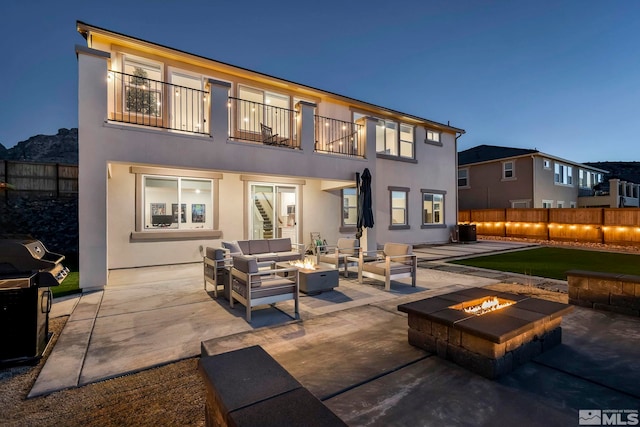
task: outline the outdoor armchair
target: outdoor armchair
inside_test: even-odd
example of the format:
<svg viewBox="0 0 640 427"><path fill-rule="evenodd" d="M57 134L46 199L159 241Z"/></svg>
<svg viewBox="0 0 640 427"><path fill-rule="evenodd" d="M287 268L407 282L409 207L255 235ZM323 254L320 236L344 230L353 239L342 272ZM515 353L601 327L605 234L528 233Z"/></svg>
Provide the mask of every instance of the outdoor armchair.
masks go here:
<svg viewBox="0 0 640 427"><path fill-rule="evenodd" d="M255 257L251 256L234 256L230 279L231 283L230 307L234 308L234 301L238 301L246 307L246 321L251 323L251 311L253 307L269 304L291 299L295 301L294 318L299 319L299 275L297 267L286 268L278 267L275 262L271 262L270 268L260 268Z"/></svg>
<svg viewBox="0 0 640 427"><path fill-rule="evenodd" d="M363 277L373 278L385 282L385 290L390 291L390 281L397 279L411 277L412 281L412 287L416 287L417 256L412 253L412 245L396 243L385 243L383 251L359 251L358 274L358 279L359 283L363 283Z"/></svg>
<svg viewBox="0 0 640 427"><path fill-rule="evenodd" d="M224 249L207 247L205 255L203 258L204 276L204 289L207 290L207 283L211 283L214 287L214 295L217 299L219 290L224 291L225 284L228 284L228 271L224 268L229 268L232 264L232 259ZM228 291L224 295L228 298Z"/></svg>
<svg viewBox="0 0 640 427"><path fill-rule="evenodd" d="M315 249L316 253L316 264L328 264L339 270L343 267L344 276L348 278L348 266L352 265L353 266L358 265L356 261L351 259L358 257L360 249L358 239L339 238L336 245L316 245Z"/></svg>

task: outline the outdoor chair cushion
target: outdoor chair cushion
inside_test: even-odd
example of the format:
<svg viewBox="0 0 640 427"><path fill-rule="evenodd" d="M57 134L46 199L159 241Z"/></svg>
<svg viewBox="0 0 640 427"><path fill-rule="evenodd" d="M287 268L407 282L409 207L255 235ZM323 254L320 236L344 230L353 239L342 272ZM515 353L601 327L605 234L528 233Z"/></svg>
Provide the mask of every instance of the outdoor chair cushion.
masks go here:
<svg viewBox="0 0 640 427"><path fill-rule="evenodd" d="M385 271L386 263L384 262L371 262L367 263L362 264L362 270L368 272L382 276L386 276L386 269ZM392 261L390 264L390 275L393 275L405 273L411 273L412 267L406 264Z"/></svg>
<svg viewBox="0 0 640 427"><path fill-rule="evenodd" d="M251 254L249 246L249 241L247 240L238 240L237 243L241 250L241 253L244 255L249 255Z"/></svg>
<svg viewBox="0 0 640 427"><path fill-rule="evenodd" d="M302 256L300 252L289 250L291 251L282 252L278 252L277 254L278 258L278 261L288 261L301 260Z"/></svg>
<svg viewBox="0 0 640 427"><path fill-rule="evenodd" d="M273 252L273 251L269 249L269 244L268 240L249 240L249 254L254 255L259 254L263 254Z"/></svg>
<svg viewBox="0 0 640 427"><path fill-rule="evenodd" d="M408 255L412 254L412 245L408 244L394 243L385 243L383 251L385 256L391 256ZM401 258L395 258L391 261L398 262L410 262L412 258L408 257L404 260Z"/></svg>
<svg viewBox="0 0 640 427"><path fill-rule="evenodd" d="M357 250L355 249L359 247L359 243L358 239L342 238L337 239L337 248L340 249L340 254L345 254L350 256L355 254Z"/></svg>
<svg viewBox="0 0 640 427"><path fill-rule="evenodd" d="M222 244L223 248L228 249L231 254L242 254L243 252L240 246L237 241L222 241Z"/></svg>
<svg viewBox="0 0 640 427"><path fill-rule="evenodd" d="M220 260L224 259L224 252L225 251L220 248L216 248L208 247L206 249L206 258L208 258L214 260Z"/></svg>
<svg viewBox="0 0 640 427"><path fill-rule="evenodd" d="M245 274L254 273L258 273L258 266L256 257L250 256L233 256L233 268ZM252 276L251 287L253 288L260 287L262 281L260 276ZM245 283L238 277L234 277L234 284L237 280L241 285Z"/></svg>
<svg viewBox="0 0 640 427"><path fill-rule="evenodd" d="M295 282L285 278L267 278L262 281L262 285L258 288L252 287L251 293L252 299L254 299L289 293L294 293L296 290ZM241 295L245 298L247 298L246 291L246 286L242 283L234 279L233 290Z"/></svg>
<svg viewBox="0 0 640 427"><path fill-rule="evenodd" d="M280 261L279 254L271 252L266 252L268 253L256 253L252 255L256 257L258 261L258 262L275 261L275 262Z"/></svg>
<svg viewBox="0 0 640 427"><path fill-rule="evenodd" d="M269 252L288 252L292 250L291 242L290 238L280 238L274 239L267 240L268 245L269 249Z"/></svg>

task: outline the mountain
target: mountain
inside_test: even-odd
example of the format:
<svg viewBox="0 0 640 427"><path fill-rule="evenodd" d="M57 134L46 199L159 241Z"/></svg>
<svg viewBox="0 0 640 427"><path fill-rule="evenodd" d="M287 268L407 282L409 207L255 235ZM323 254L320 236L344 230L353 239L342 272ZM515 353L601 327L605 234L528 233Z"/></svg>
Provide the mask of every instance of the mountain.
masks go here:
<svg viewBox="0 0 640 427"><path fill-rule="evenodd" d="M605 177L606 179L617 178L626 181L640 184L640 162L635 161L629 162L613 161L615 162L585 162L584 164L609 171L609 172Z"/></svg>
<svg viewBox="0 0 640 427"><path fill-rule="evenodd" d="M46 162L70 164L78 164L78 128L69 129L61 128L56 135L38 135L31 137L25 141L21 141L13 147L8 149L0 143L0 160L17 160L35 162Z"/></svg>

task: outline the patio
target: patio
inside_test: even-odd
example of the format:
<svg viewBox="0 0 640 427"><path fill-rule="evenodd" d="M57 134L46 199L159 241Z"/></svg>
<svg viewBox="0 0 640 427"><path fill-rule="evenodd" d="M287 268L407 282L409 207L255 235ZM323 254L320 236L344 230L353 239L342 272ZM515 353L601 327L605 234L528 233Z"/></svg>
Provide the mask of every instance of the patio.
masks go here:
<svg viewBox="0 0 640 427"><path fill-rule="evenodd" d="M577 307L562 320L563 343L496 381L490 381L407 343L407 316L397 310L397 305L458 290L484 286L509 291L516 288L532 293L543 279L473 269L448 271L436 260L439 252L469 249L468 253L521 249L523 245L487 243L418 249L425 256L418 271L417 288L410 287L410 278L393 283L390 292L383 291L381 281L367 281L361 286L353 273L348 280L341 277L337 290L314 296L302 295L300 303L301 321L294 321L285 313L292 313L292 301L255 311L252 324L246 323L242 305L231 311L226 300L216 299L202 290L201 264L113 271L110 285L104 291L86 294L79 298L56 301L54 316L72 313L60 337L29 396L33 397L132 373L203 354L215 354L259 343L299 381L349 425L493 425L497 422L524 425L577 425L579 409L636 410L640 407L637 385L640 380L640 319ZM566 294L546 291L546 297L566 298ZM518 280L524 285L511 285Z"/></svg>

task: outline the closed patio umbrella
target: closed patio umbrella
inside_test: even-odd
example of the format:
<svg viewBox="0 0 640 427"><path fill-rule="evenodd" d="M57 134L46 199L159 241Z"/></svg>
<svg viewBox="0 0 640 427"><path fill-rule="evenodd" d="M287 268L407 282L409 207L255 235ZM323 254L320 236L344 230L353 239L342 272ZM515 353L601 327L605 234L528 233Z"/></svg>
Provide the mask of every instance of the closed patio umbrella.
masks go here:
<svg viewBox="0 0 640 427"><path fill-rule="evenodd" d="M362 235L362 228L372 228L374 224L372 205L371 180L371 175L369 169L365 167L361 179L361 183L357 182L359 187L358 202L358 210L357 227L358 229L356 237L359 239Z"/></svg>

